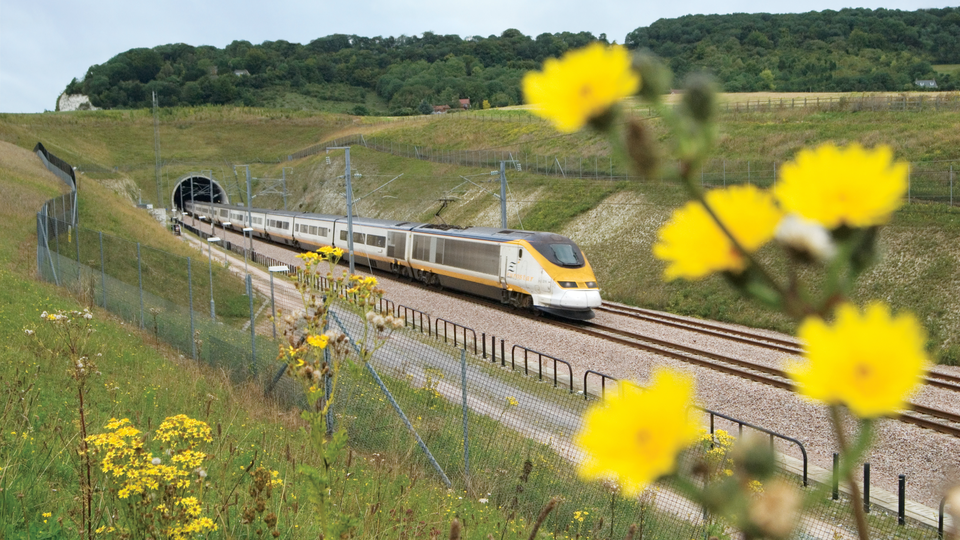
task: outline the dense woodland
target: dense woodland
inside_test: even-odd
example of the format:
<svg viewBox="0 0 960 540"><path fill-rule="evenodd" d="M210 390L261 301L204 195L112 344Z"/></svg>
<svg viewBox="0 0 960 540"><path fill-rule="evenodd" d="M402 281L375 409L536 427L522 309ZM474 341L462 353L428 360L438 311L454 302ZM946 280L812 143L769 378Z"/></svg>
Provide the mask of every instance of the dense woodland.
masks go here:
<svg viewBox="0 0 960 540"><path fill-rule="evenodd" d="M364 37L339 34L316 39L305 45L271 40L258 45L238 40L223 48L177 44L128 50L100 65L91 66L81 81L74 78L65 91L89 95L94 105L103 108L140 108L150 106L152 92L156 92L161 106L220 104L256 106L286 106L291 95L304 97L298 104L321 108L330 103L353 104L354 114L418 114L432 111L431 105L459 105L458 98L469 98L475 107L486 105L496 107L522 103L519 81L525 71L539 67L545 59L597 40L608 42L607 37L586 32L543 34L533 38L511 28L498 36L464 38L427 32L418 37ZM960 75L936 73L933 65L960 64L960 7L913 11L854 9L782 15L758 14L696 15L661 20L627 34L625 44L632 49L648 48L666 60L679 77L696 70L711 70L726 91L889 91L916 90L916 79L935 79L940 90L960 89Z"/></svg>

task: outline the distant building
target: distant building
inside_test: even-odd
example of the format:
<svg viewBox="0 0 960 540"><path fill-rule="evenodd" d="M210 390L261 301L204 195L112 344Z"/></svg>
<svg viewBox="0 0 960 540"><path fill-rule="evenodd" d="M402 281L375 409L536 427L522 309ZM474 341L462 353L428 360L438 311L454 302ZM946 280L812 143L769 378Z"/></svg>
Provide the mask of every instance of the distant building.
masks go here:
<svg viewBox="0 0 960 540"><path fill-rule="evenodd" d="M470 98L465 98L467 99L459 99L460 105L462 109L470 109L471 107Z"/></svg>
<svg viewBox="0 0 960 540"><path fill-rule="evenodd" d="M234 70L234 72L233 72L235 76L248 76L250 75L249 71L245 69L240 69L242 70Z"/></svg>
<svg viewBox="0 0 960 540"><path fill-rule="evenodd" d="M935 80L915 80L915 85L922 88L937 88L937 84Z"/></svg>
<svg viewBox="0 0 960 540"><path fill-rule="evenodd" d="M434 106L433 107L433 114L444 114L451 109L449 105L436 105Z"/></svg>

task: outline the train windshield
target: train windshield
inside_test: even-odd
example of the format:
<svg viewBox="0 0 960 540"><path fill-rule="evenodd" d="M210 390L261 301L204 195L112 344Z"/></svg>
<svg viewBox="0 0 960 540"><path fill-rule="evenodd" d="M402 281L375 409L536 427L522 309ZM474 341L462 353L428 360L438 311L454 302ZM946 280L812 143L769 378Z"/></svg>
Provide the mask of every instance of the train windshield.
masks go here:
<svg viewBox="0 0 960 540"><path fill-rule="evenodd" d="M584 266L584 258L579 249L573 241L565 237L558 235L549 233L543 234L541 233L528 240L533 248L535 249L552 263L562 267L578 268Z"/></svg>
<svg viewBox="0 0 960 540"><path fill-rule="evenodd" d="M567 266L580 264L580 262L574 250L574 246L566 244L549 244L555 256L562 264Z"/></svg>

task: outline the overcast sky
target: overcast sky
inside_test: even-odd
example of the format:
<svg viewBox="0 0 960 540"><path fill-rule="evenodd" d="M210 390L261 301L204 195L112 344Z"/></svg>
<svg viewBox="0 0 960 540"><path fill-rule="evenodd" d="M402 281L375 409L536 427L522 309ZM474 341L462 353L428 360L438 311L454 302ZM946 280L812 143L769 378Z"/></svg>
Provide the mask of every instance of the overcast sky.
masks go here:
<svg viewBox="0 0 960 540"><path fill-rule="evenodd" d="M316 38L337 33L376 36L419 35L426 31L464 36L501 34L504 29L515 28L529 36L565 31L588 31L622 43L627 33L657 20L691 14L736 13L789 13L860 7L911 10L956 6L957 0L812 0L805 2L778 0L738 0L732 1L684 0L645 2L634 0L487 0L479 2L388 0L345 1L291 0L260 1L244 0L225 1L179 0L148 2L109 0L0 0L0 112L39 112L56 109L56 99L73 77L81 78L89 66L105 62L117 54L129 49L181 42L193 45L212 45L221 48L237 39L257 43L280 40L305 44Z"/></svg>

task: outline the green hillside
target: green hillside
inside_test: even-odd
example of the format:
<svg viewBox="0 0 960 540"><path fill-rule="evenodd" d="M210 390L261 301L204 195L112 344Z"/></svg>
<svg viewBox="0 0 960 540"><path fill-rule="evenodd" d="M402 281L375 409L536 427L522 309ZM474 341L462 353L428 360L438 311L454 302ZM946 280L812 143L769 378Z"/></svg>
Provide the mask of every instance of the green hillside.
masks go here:
<svg viewBox="0 0 960 540"><path fill-rule="evenodd" d="M685 196L677 185L660 180L577 178L572 164L610 163L607 144L591 134L558 135L544 124L515 111L487 116L435 116L421 121L363 125L342 117L302 112L284 118L281 111L223 108L171 109L172 120L160 123L165 198L178 176L193 170L211 170L237 201L245 197L243 169L235 181L232 165L250 163L256 193L268 178L287 178L288 209L343 214L343 151L321 152L294 161L257 161L254 156L284 155L338 136L362 134L370 147L354 144L351 156L357 211L361 216L498 227L500 220L497 177L489 175L497 166L469 166L405 157L416 149L452 156L474 151L541 161L552 160L566 168L567 176L537 174L526 167L508 169L508 223L511 227L562 232L577 241L595 266L606 298L660 309L790 331L791 324L737 298L719 278L696 284L661 282L662 265L649 254L658 228ZM771 182L773 169L801 148L827 140L892 145L898 159L919 163L917 169L941 169L946 179L951 163L960 159L960 113L953 111L897 112L869 111L848 112L799 108L766 112L732 113L722 116L718 149L708 177L720 184L720 172L744 182L750 170L755 182ZM933 347L956 347L955 336L960 334L960 254L950 240L960 232L959 212L947 204L909 204L884 231L880 241L889 255L862 281L861 297L885 297L896 307L916 310L929 326ZM0 138L28 147L39 140L61 155L90 159L93 173L81 175L81 191L91 178L135 200L138 192L148 201L155 200L156 184L152 151L153 124L143 112L89 112L0 116ZM262 194L254 205L282 208L282 196ZM660 138L664 136L655 119L649 122ZM944 291L934 297L925 291Z"/></svg>

